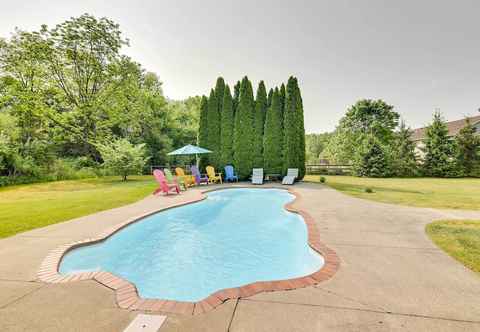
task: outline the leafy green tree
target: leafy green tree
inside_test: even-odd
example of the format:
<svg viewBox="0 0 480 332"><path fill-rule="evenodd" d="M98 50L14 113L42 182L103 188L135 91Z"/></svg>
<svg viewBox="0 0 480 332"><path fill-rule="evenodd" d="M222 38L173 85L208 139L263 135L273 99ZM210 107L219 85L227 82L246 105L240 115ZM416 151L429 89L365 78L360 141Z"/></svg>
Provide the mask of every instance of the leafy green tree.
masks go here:
<svg viewBox="0 0 480 332"><path fill-rule="evenodd" d="M200 109L199 129L198 134L198 145L201 147L206 148L208 144L208 100L206 96L202 96L201 100ZM200 158L200 167L202 168L207 166L208 162L208 154L203 154Z"/></svg>
<svg viewBox="0 0 480 332"><path fill-rule="evenodd" d="M305 134L306 144L306 155L307 163L314 164L319 163L320 156L323 155L323 152L331 137L332 137L332 133L323 133L319 134Z"/></svg>
<svg viewBox="0 0 480 332"><path fill-rule="evenodd" d="M223 106L223 110L221 114L221 160L220 165L222 168L227 165L233 163L233 148L234 126L234 122L233 101L229 86L226 84L224 91Z"/></svg>
<svg viewBox="0 0 480 332"><path fill-rule="evenodd" d="M384 147L381 144L375 136L369 135L363 142L362 146L357 150L354 166L354 170L357 176L368 177L386 177L390 175L389 159Z"/></svg>
<svg viewBox="0 0 480 332"><path fill-rule="evenodd" d="M456 159L459 170L463 175L468 176L479 176L480 173L478 173L480 165L480 137L476 135L476 129L472 124L469 118L466 118L466 122L465 126L461 129L455 139L456 145Z"/></svg>
<svg viewBox="0 0 480 332"><path fill-rule="evenodd" d="M263 143L264 125L267 107L267 98L265 85L263 81L260 81L257 91L256 100L255 99L254 128L253 163L253 167L258 168L263 168Z"/></svg>
<svg viewBox="0 0 480 332"><path fill-rule="evenodd" d="M418 168L417 159L415 151L415 143L411 140L412 132L405 124L406 123L402 121L400 124L399 129L394 135L393 143L391 148L392 152L392 171L395 176L402 177L410 177L418 175Z"/></svg>
<svg viewBox="0 0 480 332"><path fill-rule="evenodd" d="M115 173L122 176L123 181L127 181L127 176L133 174L141 174L145 165L150 157L145 157L145 144L134 145L125 139L120 139L109 143L101 144L97 144L97 147L101 154L103 161L103 166Z"/></svg>
<svg viewBox="0 0 480 332"><path fill-rule="evenodd" d="M285 112L286 98L286 88L284 83L282 83L279 90L281 104L282 118L282 125L283 127L283 122L285 117L284 112Z"/></svg>
<svg viewBox="0 0 480 332"><path fill-rule="evenodd" d="M283 163L283 157L282 152L283 148L283 135L282 120L281 101L278 88L275 88L272 98L272 103L267 111L265 123L264 140L263 144L264 148L264 165L266 173L271 173L273 174L282 173Z"/></svg>
<svg viewBox="0 0 480 332"><path fill-rule="evenodd" d="M253 119L255 105L254 101L252 85L247 76L242 79L240 91L238 107L235 114L234 143L234 160L237 173L240 179L247 179L251 174L252 169L254 136Z"/></svg>
<svg viewBox="0 0 480 332"><path fill-rule="evenodd" d="M375 100L365 99L359 101L348 109L344 117L340 120L339 124L335 130L334 135L326 148L326 154L330 160L337 163L348 164L352 163L352 156L354 156L358 147L362 146L363 142L369 135L373 135L379 141L382 146L389 146L393 140L394 134L394 129L398 126L399 114L393 110L393 106L386 103L382 100Z"/></svg>
<svg viewBox="0 0 480 332"><path fill-rule="evenodd" d="M208 118L207 129L208 127L207 134L208 139L205 147L213 152L209 154L209 161L214 167L218 168L219 164L220 152L220 114L218 110L218 100L214 90L212 89L209 96L208 101L208 109L207 120Z"/></svg>
<svg viewBox="0 0 480 332"><path fill-rule="evenodd" d="M448 176L452 171L452 149L453 147L448 135L448 128L440 113L436 112L434 114L432 123L426 128L426 133L424 141L424 161L422 166L424 174L428 176L441 177Z"/></svg>

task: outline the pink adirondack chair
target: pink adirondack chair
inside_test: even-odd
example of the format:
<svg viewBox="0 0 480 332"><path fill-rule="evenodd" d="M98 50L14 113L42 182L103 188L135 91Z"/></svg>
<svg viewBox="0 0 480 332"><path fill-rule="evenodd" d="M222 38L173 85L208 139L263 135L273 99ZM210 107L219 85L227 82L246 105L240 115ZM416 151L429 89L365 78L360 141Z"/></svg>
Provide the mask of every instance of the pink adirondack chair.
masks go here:
<svg viewBox="0 0 480 332"><path fill-rule="evenodd" d="M178 195L180 193L180 189L178 184L176 183L168 183L163 172L161 170L157 169L153 171L153 175L158 183L160 187L155 190L154 195L155 195L160 192L164 192L167 196L171 191L175 190Z"/></svg>

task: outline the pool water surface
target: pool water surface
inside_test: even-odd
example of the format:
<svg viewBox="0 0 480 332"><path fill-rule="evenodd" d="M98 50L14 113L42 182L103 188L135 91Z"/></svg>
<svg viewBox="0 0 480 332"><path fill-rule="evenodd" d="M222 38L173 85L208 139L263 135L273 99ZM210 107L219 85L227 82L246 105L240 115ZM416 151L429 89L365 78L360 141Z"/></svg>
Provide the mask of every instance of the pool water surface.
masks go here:
<svg viewBox="0 0 480 332"><path fill-rule="evenodd" d="M130 225L116 233L102 242L73 249L64 256L58 271L63 274L90 271L107 271L134 283L141 297L193 302L202 300L218 290L240 286L258 281L282 280L304 276L319 270L324 264L324 258L308 246L307 226L300 215L286 211L283 206L295 198L288 191L279 189L238 189L211 191L203 201L159 212Z"/></svg>

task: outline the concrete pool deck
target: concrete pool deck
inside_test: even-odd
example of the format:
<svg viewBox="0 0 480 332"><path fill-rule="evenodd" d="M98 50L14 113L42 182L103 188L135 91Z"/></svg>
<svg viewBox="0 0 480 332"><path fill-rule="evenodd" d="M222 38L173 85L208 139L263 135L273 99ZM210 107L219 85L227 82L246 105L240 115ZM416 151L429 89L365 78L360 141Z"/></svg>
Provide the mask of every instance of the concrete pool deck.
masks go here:
<svg viewBox="0 0 480 332"><path fill-rule="evenodd" d="M480 277L451 258L433 244L424 233L424 226L433 220L463 218L480 218L480 212L425 209L378 203L354 198L318 184L301 183L293 186L302 197L297 206L308 212L315 220L322 242L337 252L341 262L340 270L329 280L314 286L295 290L261 293L248 298L231 300L204 314L194 316L168 313L161 331L435 331L480 331ZM114 291L91 280L57 284L48 284L37 281L36 274L39 266L50 251L61 245L94 237L132 217L153 211L199 195L206 187L188 190L179 196L159 197L150 196L136 203L23 233L0 241L0 331L122 331L139 312L121 309L116 305Z"/></svg>

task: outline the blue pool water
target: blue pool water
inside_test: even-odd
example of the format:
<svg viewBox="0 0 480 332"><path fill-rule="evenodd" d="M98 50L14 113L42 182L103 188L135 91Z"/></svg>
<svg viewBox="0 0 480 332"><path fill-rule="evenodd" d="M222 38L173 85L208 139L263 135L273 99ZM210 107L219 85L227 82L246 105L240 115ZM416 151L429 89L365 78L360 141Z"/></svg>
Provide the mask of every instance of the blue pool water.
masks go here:
<svg viewBox="0 0 480 332"><path fill-rule="evenodd" d="M278 189L229 189L209 193L206 200L157 213L127 227L100 243L74 249L63 258L60 267L60 273L65 274L83 271L101 270L110 272L134 283L142 298L157 298L181 301L198 301L221 289L240 286L257 281L279 280L303 276L316 271L324 264L323 257L311 249L307 243L307 228L301 216L286 211L283 206L295 197L286 191Z"/></svg>

